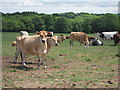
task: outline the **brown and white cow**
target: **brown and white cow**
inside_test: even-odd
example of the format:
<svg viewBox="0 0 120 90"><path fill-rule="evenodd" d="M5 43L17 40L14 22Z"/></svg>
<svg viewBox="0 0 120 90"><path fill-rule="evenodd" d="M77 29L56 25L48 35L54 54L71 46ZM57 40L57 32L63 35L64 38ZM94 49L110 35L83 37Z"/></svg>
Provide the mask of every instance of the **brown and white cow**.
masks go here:
<svg viewBox="0 0 120 90"><path fill-rule="evenodd" d="M71 35L66 38L69 39L70 39L70 46L73 46L73 41L77 41L81 43L84 43L85 47L87 46L88 47L89 46L89 42L87 34L83 32L72 32L69 34Z"/></svg>
<svg viewBox="0 0 120 90"><path fill-rule="evenodd" d="M120 34L118 33L116 34L114 34L113 37L114 44L117 45L119 43L120 39Z"/></svg>

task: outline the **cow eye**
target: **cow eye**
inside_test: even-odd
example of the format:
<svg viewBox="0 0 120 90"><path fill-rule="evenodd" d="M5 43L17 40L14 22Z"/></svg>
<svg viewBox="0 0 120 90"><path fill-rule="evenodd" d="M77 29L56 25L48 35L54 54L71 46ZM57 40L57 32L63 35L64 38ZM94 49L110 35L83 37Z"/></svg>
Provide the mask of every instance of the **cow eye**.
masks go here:
<svg viewBox="0 0 120 90"><path fill-rule="evenodd" d="M43 37L41 34L40 37Z"/></svg>

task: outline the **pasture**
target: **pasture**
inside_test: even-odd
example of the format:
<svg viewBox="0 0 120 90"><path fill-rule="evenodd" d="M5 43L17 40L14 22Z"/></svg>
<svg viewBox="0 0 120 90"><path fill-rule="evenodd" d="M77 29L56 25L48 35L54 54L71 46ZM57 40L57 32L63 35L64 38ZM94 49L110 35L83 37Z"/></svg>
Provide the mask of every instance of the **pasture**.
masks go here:
<svg viewBox="0 0 120 90"><path fill-rule="evenodd" d="M118 86L118 46L113 46L113 41L109 40L105 41L105 45L101 46L91 46L88 48L83 47L83 45L80 46L79 42L74 42L74 46L70 48L69 41L70 40L65 40L64 42L59 44L59 46L55 47L52 48L50 52L46 57L47 69L43 69L43 67L39 68L41 69L36 69L37 67L37 57L35 56L27 56L27 58L26 62L27 66L26 67L22 67L20 58L16 61L19 63L15 64L13 62L15 51L15 47L11 46L11 42L15 40L15 37L20 34L18 33L14 33L10 32L8 33L2 33L2 70L3 78L2 87L5 88L117 88ZM30 33L31 36L34 33ZM59 35L61 34L57 34L55 35ZM67 35L69 34L64 34Z"/></svg>

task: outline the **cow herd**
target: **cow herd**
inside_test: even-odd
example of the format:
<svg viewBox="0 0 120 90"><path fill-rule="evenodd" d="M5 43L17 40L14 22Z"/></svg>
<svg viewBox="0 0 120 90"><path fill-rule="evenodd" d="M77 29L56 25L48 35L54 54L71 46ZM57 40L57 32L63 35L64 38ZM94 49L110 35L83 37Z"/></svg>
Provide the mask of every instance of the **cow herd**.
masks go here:
<svg viewBox="0 0 120 90"><path fill-rule="evenodd" d="M95 46L102 45L103 45L103 42L101 41L97 38L92 36L88 36L86 33L82 32L71 32L69 36L61 35L60 36L60 37L53 35L53 32L49 32L44 30L40 31L37 31L35 35L31 36L27 33L29 32L24 31L20 31L20 35L16 37L16 41L14 41L12 42L12 46L16 46L16 49L14 62L16 62L17 59L19 54L20 54L23 67L24 65L25 67L26 55L28 54L32 55L36 55L38 58L38 69L40 65L43 65L45 69L46 68L45 59L46 54L48 54L50 52L51 48L58 45L58 43L64 42L64 40L69 39L70 39L70 46L73 46L73 42L76 41L80 42L80 44L84 44L85 47L89 47L91 45ZM117 45L119 43L120 39L120 34L117 32L101 32L103 33L98 33L96 34L104 40L109 39L115 40L114 41L115 45Z"/></svg>

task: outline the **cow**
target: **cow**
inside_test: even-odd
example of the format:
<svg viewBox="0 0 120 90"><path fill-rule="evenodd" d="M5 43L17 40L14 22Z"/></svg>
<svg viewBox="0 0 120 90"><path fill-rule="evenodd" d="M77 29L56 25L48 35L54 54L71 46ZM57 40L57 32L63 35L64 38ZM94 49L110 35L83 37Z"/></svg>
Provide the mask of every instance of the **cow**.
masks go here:
<svg viewBox="0 0 120 90"><path fill-rule="evenodd" d="M115 34L113 35L113 39L115 46L119 43L120 39L120 33Z"/></svg>
<svg viewBox="0 0 120 90"><path fill-rule="evenodd" d="M59 45L58 42L58 37L57 36L53 36L51 37L47 37L47 53L49 53L52 47Z"/></svg>
<svg viewBox="0 0 120 90"><path fill-rule="evenodd" d="M65 39L66 41L66 36L64 35L60 35L60 37L58 37L58 43L64 42Z"/></svg>
<svg viewBox="0 0 120 90"><path fill-rule="evenodd" d="M88 36L89 41L89 45L96 46L103 45L103 42L99 40L100 39L93 37L95 36Z"/></svg>
<svg viewBox="0 0 120 90"><path fill-rule="evenodd" d="M18 57L18 55L19 53L22 59L22 53L18 47L17 49L17 43L18 42L14 41L12 42L12 46L16 46L16 50L14 62L17 63L15 61ZM18 36L29 36L28 32L26 31L20 31L20 35Z"/></svg>
<svg viewBox="0 0 120 90"><path fill-rule="evenodd" d="M20 31L20 36L25 35L29 36L27 35L29 35L27 31Z"/></svg>
<svg viewBox="0 0 120 90"><path fill-rule="evenodd" d="M47 35L45 36L52 37L53 36L53 32L42 30L42 31L46 32ZM36 34L40 35L41 33L41 31L36 31Z"/></svg>
<svg viewBox="0 0 120 90"><path fill-rule="evenodd" d="M20 31L19 35L20 33L20 36L26 35L24 36L28 36L29 35L27 31ZM13 41L12 44L12 46L16 46L16 41Z"/></svg>
<svg viewBox="0 0 120 90"><path fill-rule="evenodd" d="M35 55L37 55L38 59L38 69L40 65L40 57L39 58L40 54L42 58L41 59L42 64L41 62L42 65L43 63L45 69L46 67L46 65L44 64L45 56L50 50L54 45L58 45L57 41L57 39L58 41L57 36L47 37L44 38L45 41L43 41L43 35L36 35L32 36L21 36L23 37L18 36L16 40L17 44L17 48L19 52L20 50L22 53L22 65L24 65L25 67L26 63L25 65L25 60L26 54Z"/></svg>
<svg viewBox="0 0 120 90"><path fill-rule="evenodd" d="M86 33L82 32L71 32L69 37L68 35L67 38L68 39L70 39L70 46L73 46L73 41L79 41L80 43L84 43L85 47L88 47L89 45L88 35Z"/></svg>
<svg viewBox="0 0 120 90"><path fill-rule="evenodd" d="M12 46L16 46L16 41L13 41L12 44Z"/></svg>
<svg viewBox="0 0 120 90"><path fill-rule="evenodd" d="M104 32L98 33L96 34L104 40L111 40L112 39L114 34L119 33L116 31L112 32Z"/></svg>

